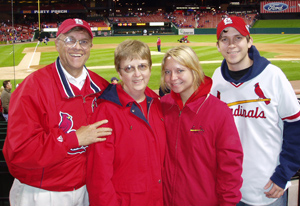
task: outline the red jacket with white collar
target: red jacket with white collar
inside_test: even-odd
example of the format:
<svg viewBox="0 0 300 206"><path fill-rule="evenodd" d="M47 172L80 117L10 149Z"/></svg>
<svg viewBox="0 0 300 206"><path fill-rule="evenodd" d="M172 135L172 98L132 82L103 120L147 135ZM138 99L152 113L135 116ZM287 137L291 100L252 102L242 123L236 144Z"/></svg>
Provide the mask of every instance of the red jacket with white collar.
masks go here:
<svg viewBox="0 0 300 206"><path fill-rule="evenodd" d="M104 90L109 83L104 79L93 72L89 71L84 85L81 90L68 82L63 72L58 58L55 62L29 75L12 94L11 98L7 134L3 152L10 172L13 176L25 184L39 188L52 191L71 191L85 185L86 171L86 147L79 147L77 137L75 131L84 125L87 125L95 107L95 102L101 91Z"/></svg>

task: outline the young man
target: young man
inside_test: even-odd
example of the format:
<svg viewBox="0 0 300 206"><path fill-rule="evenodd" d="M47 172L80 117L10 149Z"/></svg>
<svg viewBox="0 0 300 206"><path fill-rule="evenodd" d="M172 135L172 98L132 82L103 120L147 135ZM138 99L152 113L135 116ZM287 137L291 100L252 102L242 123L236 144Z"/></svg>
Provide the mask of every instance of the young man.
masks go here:
<svg viewBox="0 0 300 206"><path fill-rule="evenodd" d="M11 205L29 206L38 205L48 206L52 205L61 206L89 205L88 197L85 184L86 174L86 151L87 145L105 140L105 138L98 138L111 134L111 129L100 126L108 121L104 120L88 125L89 120L96 106L95 102L101 91L103 91L109 83L101 77L85 68L85 64L90 55L93 35L88 23L80 19L67 19L59 26L55 43L59 56L55 62L29 75L12 94L10 108L10 118L8 124L7 136L4 147L4 154L10 172L15 178L10 194L10 201Z"/></svg>
<svg viewBox="0 0 300 206"><path fill-rule="evenodd" d="M7 122L8 120L8 114L9 106L11 95L12 84L11 84L10 80L7 80L3 82L3 85L4 89L2 93L1 94L1 101L3 110L2 111L3 116Z"/></svg>
<svg viewBox="0 0 300 206"><path fill-rule="evenodd" d="M231 109L240 135L244 153L243 172L242 176L244 181L241 189L242 195L242 201L237 205L286 205L287 197L285 190L289 185L289 180L296 172L300 167L300 108L296 97L292 87L284 74L279 68L272 64L265 58L261 56L255 47L247 26L241 17L230 17L223 20L218 24L217 31L217 47L219 52L223 55L224 59L221 66L213 73L213 85L211 93L227 103Z"/></svg>

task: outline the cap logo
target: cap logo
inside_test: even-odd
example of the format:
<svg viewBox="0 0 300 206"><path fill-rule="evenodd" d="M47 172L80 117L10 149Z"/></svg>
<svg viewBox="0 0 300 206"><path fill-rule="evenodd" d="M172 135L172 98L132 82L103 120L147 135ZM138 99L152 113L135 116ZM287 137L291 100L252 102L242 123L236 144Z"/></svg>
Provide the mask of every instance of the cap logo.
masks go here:
<svg viewBox="0 0 300 206"><path fill-rule="evenodd" d="M225 25L230 24L232 24L233 23L231 18L225 18L223 22L224 22Z"/></svg>
<svg viewBox="0 0 300 206"><path fill-rule="evenodd" d="M76 23L76 24L80 24L83 25L83 21L80 19L74 19Z"/></svg>
<svg viewBox="0 0 300 206"><path fill-rule="evenodd" d="M245 27L250 34L249 25L245 25Z"/></svg>

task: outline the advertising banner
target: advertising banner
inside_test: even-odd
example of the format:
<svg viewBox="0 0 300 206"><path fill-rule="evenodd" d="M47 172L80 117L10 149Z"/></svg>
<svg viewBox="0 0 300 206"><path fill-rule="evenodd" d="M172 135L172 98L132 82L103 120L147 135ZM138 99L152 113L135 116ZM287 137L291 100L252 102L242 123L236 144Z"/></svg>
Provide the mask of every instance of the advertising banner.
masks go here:
<svg viewBox="0 0 300 206"><path fill-rule="evenodd" d="M187 29L179 29L178 31L178 35L194 35L194 29L189 29L191 28Z"/></svg>

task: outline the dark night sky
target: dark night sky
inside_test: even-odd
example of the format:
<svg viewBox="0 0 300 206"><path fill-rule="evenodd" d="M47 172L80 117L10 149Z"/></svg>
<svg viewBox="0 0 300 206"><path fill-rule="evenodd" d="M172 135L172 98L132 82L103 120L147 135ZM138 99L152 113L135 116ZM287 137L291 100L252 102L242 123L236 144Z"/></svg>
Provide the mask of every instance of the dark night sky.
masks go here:
<svg viewBox="0 0 300 206"><path fill-rule="evenodd" d="M131 3L135 5L138 3L141 5L142 2L145 2L146 5L155 7L168 6L176 5L177 6L191 5L204 6L219 6L219 5L224 3L228 3L232 1L239 1L237 0L141 0L117 0L117 2L122 2L122 4L129 3Z"/></svg>
<svg viewBox="0 0 300 206"><path fill-rule="evenodd" d="M232 1L240 1L238 0L85 0L86 3L93 1L98 5L105 4L110 1L113 2L122 2L123 6L125 3L132 3L136 5L137 4L141 5L142 1L146 3L146 5L155 7L168 6L173 6L171 5L180 6L188 5L207 6L219 6L219 5L224 3L228 3ZM82 4L82 0L53 0L55 1L47 0L40 0L40 4L51 4L54 2L68 3L81 2ZM35 4L36 1L37 3L37 0L21 0L16 2L18 4L22 3L29 4L27 3ZM0 3L8 3L9 0L0 0Z"/></svg>

